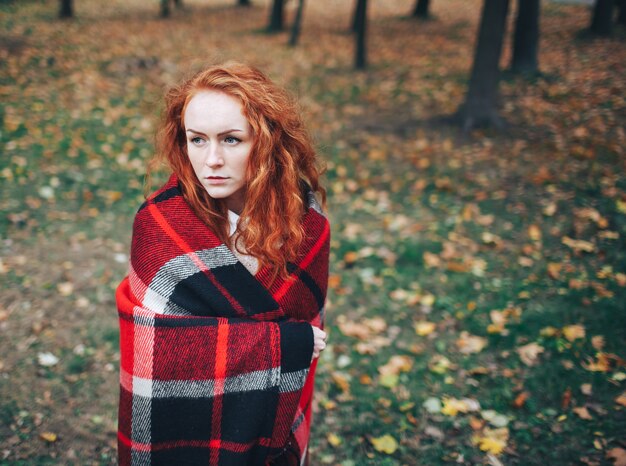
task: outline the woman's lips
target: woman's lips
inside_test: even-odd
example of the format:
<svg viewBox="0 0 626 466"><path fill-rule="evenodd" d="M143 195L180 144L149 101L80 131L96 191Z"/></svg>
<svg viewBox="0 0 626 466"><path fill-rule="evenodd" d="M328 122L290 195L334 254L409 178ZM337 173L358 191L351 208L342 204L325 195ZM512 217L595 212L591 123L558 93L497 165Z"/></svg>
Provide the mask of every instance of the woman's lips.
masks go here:
<svg viewBox="0 0 626 466"><path fill-rule="evenodd" d="M228 179L227 177L215 176L208 176L206 178L209 184L215 185L224 184Z"/></svg>

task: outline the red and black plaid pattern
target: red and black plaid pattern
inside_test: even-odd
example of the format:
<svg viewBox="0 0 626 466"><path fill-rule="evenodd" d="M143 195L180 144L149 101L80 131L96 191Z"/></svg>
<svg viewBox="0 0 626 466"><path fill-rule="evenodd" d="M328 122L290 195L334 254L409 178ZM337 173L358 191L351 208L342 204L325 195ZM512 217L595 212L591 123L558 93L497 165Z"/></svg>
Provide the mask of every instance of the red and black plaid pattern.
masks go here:
<svg viewBox="0 0 626 466"><path fill-rule="evenodd" d="M313 339L311 324L321 326L328 279L329 225L312 194L303 221L306 236L296 263L289 265L290 278L273 280L271 270L263 267L254 277L193 212L182 196L176 177L172 178L139 209L134 222L129 274L118 287L116 296L120 320L121 365L118 445L120 465L238 465L303 464L309 435L315 367L311 362Z"/></svg>

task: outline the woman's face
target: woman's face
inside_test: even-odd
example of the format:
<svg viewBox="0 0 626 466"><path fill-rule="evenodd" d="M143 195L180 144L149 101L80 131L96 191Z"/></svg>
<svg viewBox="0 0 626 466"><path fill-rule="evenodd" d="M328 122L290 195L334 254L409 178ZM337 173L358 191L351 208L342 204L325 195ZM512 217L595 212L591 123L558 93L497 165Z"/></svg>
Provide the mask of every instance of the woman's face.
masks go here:
<svg viewBox="0 0 626 466"><path fill-rule="evenodd" d="M237 98L217 90L202 90L192 97L185 110L184 121L187 140L187 152L196 176L212 198L224 200L229 210L238 214L242 211L245 197L246 171L253 144L252 128L243 114L241 102Z"/></svg>

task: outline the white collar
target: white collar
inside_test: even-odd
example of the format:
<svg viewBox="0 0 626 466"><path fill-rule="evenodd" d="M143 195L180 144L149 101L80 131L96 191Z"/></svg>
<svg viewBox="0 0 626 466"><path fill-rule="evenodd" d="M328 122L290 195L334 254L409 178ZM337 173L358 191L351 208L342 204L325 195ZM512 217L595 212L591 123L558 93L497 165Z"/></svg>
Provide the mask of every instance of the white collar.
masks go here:
<svg viewBox="0 0 626 466"><path fill-rule="evenodd" d="M228 210L229 230L229 236L231 236L236 232L237 228L237 226L240 216L230 210Z"/></svg>

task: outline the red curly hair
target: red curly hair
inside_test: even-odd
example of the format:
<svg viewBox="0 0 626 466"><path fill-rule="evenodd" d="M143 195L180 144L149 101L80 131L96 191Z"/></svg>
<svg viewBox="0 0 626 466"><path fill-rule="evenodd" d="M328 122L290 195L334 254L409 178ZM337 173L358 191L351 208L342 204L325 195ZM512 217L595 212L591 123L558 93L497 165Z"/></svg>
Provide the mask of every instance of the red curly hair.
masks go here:
<svg viewBox="0 0 626 466"><path fill-rule="evenodd" d="M296 260L298 249L304 238L301 220L306 211L306 197L302 189L304 181L314 193L318 193L325 205L326 192L319 182L321 172L311 140L305 128L294 100L287 93L256 68L236 62L229 62L225 64L207 67L168 91L165 98L166 106L163 121L157 135L157 152L148 169L148 180L153 169L165 163L178 176L184 197L196 213L224 243L233 248L229 236L229 226L226 204L222 200L211 198L196 176L188 156L184 120L186 106L195 94L203 90L218 90L239 99L242 105L242 111L252 128L254 141L247 168L244 208L241 213L241 224L246 225L238 235L247 253L257 258L261 266L269 265L276 275L287 276L287 262Z"/></svg>

